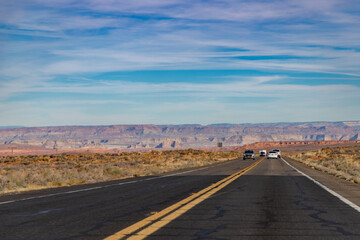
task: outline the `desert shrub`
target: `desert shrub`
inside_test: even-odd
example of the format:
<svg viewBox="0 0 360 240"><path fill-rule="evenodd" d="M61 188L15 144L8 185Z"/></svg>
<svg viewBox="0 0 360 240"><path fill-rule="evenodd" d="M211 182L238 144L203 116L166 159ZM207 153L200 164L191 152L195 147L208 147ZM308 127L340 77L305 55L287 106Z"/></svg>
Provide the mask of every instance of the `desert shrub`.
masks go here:
<svg viewBox="0 0 360 240"><path fill-rule="evenodd" d="M328 147L315 151L311 151L299 153L288 153L287 156L293 159L301 162L307 165L336 176L356 183L360 183L360 147L334 147L332 148Z"/></svg>
<svg viewBox="0 0 360 240"><path fill-rule="evenodd" d="M200 150L189 149L187 150L161 151L139 152L129 153L125 152L116 154L96 154L92 153L47 155L41 156L32 155L30 156L0 156L0 192L20 190L34 189L46 187L52 187L67 186L76 184L89 183L109 180L158 174L174 170L202 166L215 163L237 158L241 156L239 152L207 152Z"/></svg>

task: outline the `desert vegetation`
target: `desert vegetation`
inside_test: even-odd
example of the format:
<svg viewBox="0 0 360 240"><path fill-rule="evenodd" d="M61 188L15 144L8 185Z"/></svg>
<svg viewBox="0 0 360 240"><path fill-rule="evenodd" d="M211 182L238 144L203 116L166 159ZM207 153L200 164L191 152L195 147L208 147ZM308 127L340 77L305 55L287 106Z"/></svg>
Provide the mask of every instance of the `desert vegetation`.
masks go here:
<svg viewBox="0 0 360 240"><path fill-rule="evenodd" d="M186 150L160 151L109 154L70 154L48 155L39 156L35 155L29 156L0 156L0 193L37 189L51 187L68 186L77 184L90 183L133 177L154 175L170 171L207 165L222 162L240 157L240 152L210 152L190 149Z"/></svg>
<svg viewBox="0 0 360 240"><path fill-rule="evenodd" d="M299 161L307 165L319 170L356 183L360 183L360 146L356 146L354 147L329 147L314 151L299 152L287 153L286 156L294 160Z"/></svg>

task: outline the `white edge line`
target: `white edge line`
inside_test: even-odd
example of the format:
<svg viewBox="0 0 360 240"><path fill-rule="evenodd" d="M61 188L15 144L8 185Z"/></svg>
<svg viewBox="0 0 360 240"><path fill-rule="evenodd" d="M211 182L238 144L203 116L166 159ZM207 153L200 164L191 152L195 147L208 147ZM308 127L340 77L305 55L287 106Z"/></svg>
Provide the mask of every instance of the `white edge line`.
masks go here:
<svg viewBox="0 0 360 240"><path fill-rule="evenodd" d="M311 177L307 175L290 164L285 160L286 159L281 158L285 163L295 170L301 174L306 177L313 182L328 192L342 201L349 206L353 208L359 212L360 212L360 207L354 203L344 197L332 190L327 187L314 179Z"/></svg>
<svg viewBox="0 0 360 240"><path fill-rule="evenodd" d="M107 185L89 188L82 189L69 191L65 192L50 194L33 197L26 198L1 202L0 201L0 205L23 201L43 198L56 196L69 194L94 190L104 188L129 184L138 182L147 181L163 178L179 175L197 171L206 169L214 167L219 165L215 165L213 166L209 166L201 168L186 171L167 175L160 176L144 179L118 183ZM228 164L232 161L230 161L222 164L223 165Z"/></svg>

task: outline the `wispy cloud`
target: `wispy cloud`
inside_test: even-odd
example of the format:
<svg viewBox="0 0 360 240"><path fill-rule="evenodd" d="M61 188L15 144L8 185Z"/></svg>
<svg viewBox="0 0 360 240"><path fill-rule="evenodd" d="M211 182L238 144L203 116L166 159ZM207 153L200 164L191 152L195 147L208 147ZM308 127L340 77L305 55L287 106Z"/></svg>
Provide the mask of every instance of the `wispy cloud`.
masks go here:
<svg viewBox="0 0 360 240"><path fill-rule="evenodd" d="M95 105L114 105L112 101L104 98L109 93L132 116L143 116L152 121L159 115L140 114L142 104L147 107L149 99L142 100L141 96L176 97L179 103L177 108L190 112L194 108L198 113L201 107L209 113L211 105L223 109L221 115L237 119L238 115L227 113L232 108L241 105L249 110L257 104L237 99L223 104L222 99L226 96L280 99L287 102L298 103L303 95L323 109L329 109L325 102L332 102L332 98L339 99L338 103L347 104L349 118L359 117L354 112L359 101L357 94L360 84L360 31L360 3L355 0L346 1L336 0L301 1L291 0L263 1L183 1L137 0L133 1L93 0L57 0L51 1L39 0L29 1L0 1L0 99L3 103L0 113L9 112L3 106L27 101L41 104L39 95L54 94L85 95L80 99L75 98L79 107L85 100ZM160 81L156 74L138 77L107 78L102 75L118 72L145 72L150 70L177 71L191 70L202 71L224 71L211 78L175 77ZM193 98L200 97L198 108L194 105L182 107L188 97ZM138 104L137 112L125 106L124 97ZM160 109L148 108L159 113L167 113L167 105L157 103ZM300 109L312 109L305 102L296 106ZM8 116L21 116L21 109ZM91 99L90 94L101 95L100 99ZM332 104L334 112L340 112L339 106ZM224 72L236 70L236 74L230 76ZM132 99L131 94L137 95L138 100ZM87 83L78 79L88 78ZM284 103L284 108L292 108ZM34 112L42 112L40 107ZM338 96L337 91L343 92Z"/></svg>

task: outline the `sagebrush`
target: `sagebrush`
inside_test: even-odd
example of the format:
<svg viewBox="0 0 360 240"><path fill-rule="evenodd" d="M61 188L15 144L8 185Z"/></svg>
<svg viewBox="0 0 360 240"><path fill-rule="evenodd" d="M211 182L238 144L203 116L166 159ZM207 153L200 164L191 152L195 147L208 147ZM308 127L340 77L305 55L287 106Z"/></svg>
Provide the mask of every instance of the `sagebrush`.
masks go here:
<svg viewBox="0 0 360 240"><path fill-rule="evenodd" d="M241 156L239 152L210 152L190 149L186 150L159 151L110 154L69 154L34 156L0 156L0 192L36 189L48 187L68 186L77 184L98 182L132 177L153 175L176 170L207 165L237 158Z"/></svg>
<svg viewBox="0 0 360 240"><path fill-rule="evenodd" d="M294 160L300 161L307 165L319 170L329 173L338 177L346 179L355 183L360 183L360 145L355 147L329 147L314 151L310 151L298 153L287 153L287 156Z"/></svg>

